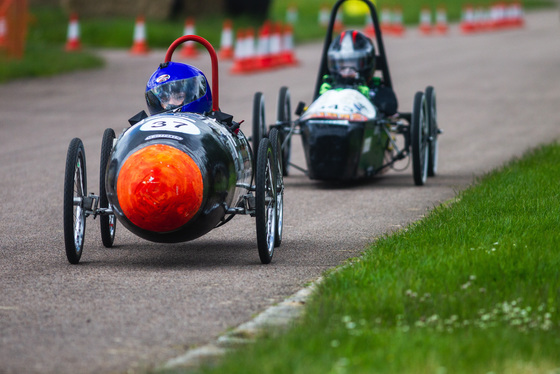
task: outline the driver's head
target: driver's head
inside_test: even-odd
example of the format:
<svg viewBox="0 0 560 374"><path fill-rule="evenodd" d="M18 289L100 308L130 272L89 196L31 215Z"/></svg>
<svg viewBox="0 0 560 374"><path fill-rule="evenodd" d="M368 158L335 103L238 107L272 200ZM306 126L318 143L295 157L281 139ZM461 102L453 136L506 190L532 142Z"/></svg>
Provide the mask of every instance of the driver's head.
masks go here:
<svg viewBox="0 0 560 374"><path fill-rule="evenodd" d="M327 56L329 72L347 80L358 79L363 79L368 81L372 78L375 68L375 49L371 40L361 32L354 30L349 30L344 32L332 42L329 47Z"/></svg>
<svg viewBox="0 0 560 374"><path fill-rule="evenodd" d="M178 108L184 112L204 113L212 110L212 99L211 92L206 78L202 72L195 67L186 64L174 62L169 62L160 65L147 82L145 95L147 104L151 115Z"/></svg>

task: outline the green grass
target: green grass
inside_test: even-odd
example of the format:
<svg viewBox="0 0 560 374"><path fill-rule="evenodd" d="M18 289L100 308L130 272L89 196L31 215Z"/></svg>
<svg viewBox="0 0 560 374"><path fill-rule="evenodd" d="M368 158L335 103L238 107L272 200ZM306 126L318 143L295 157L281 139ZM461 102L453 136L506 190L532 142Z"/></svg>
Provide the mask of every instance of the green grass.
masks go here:
<svg viewBox="0 0 560 374"><path fill-rule="evenodd" d="M454 201L433 209L426 218L395 234L382 237L363 254L336 271L329 272L306 307L306 315L285 334L271 334L227 356L218 367L200 369L201 373L436 373L560 373L560 367L560 257L557 252L560 247L560 185L560 144L541 147L481 178L476 185L458 194Z"/></svg>
<svg viewBox="0 0 560 374"><path fill-rule="evenodd" d="M75 53L66 53L61 46L52 46L32 43L27 46L24 58L20 60L0 56L0 83L20 78L28 78L55 75L72 71L93 68L98 68L104 65L104 61L99 57L93 54L85 52Z"/></svg>

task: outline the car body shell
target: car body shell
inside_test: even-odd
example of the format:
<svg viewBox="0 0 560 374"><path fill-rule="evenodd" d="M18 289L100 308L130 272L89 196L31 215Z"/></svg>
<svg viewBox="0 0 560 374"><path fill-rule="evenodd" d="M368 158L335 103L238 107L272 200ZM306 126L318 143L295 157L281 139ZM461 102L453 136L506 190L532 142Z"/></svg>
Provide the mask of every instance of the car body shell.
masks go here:
<svg viewBox="0 0 560 374"><path fill-rule="evenodd" d="M145 239L156 242L180 242L195 239L207 233L223 220L229 208L242 204L242 200L252 179L252 159L250 147L247 139L241 131L232 131L225 125L213 118L194 113L182 113L167 113L151 116L130 127L118 138L111 155L106 174L106 185L108 198L119 221L132 232ZM181 227L169 232L156 232L143 229L134 224L124 213L120 205L116 186L121 167L132 154L143 148L155 144L167 144L189 155L199 168L203 179L203 192L202 203L196 215Z"/></svg>
<svg viewBox="0 0 560 374"><path fill-rule="evenodd" d="M389 138L387 133L384 129L385 121L378 121L378 111L370 101L357 90L348 88L327 91L313 102L301 117L299 123L307 166L308 175L311 179L330 180L338 180L359 179L375 175L382 168L386 155Z"/></svg>

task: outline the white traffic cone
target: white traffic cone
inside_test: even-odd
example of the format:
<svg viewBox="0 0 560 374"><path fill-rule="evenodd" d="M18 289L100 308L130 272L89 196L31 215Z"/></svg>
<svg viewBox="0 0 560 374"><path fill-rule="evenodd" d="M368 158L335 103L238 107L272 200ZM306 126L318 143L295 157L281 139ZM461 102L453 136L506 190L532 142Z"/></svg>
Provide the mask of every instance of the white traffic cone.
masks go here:
<svg viewBox="0 0 560 374"><path fill-rule="evenodd" d="M292 24L288 24L284 26L282 49L282 63L285 65L297 65L298 63L294 53L293 30Z"/></svg>
<svg viewBox="0 0 560 374"><path fill-rule="evenodd" d="M271 23L267 20L262 26L259 31L257 46L257 51L256 68L260 70L265 70L271 68L273 60L271 55L270 46Z"/></svg>
<svg viewBox="0 0 560 374"><path fill-rule="evenodd" d="M133 45L130 51L131 54L138 55L143 55L148 53L148 48L146 40L146 35L145 20L143 16L139 16L136 20L133 39Z"/></svg>
<svg viewBox="0 0 560 374"><path fill-rule="evenodd" d="M286 23L293 25L297 23L299 17L297 5L293 4L287 8L286 17Z"/></svg>
<svg viewBox="0 0 560 374"><path fill-rule="evenodd" d="M3 47L7 45L7 24L5 15L1 14L0 17L0 47Z"/></svg>
<svg viewBox="0 0 560 374"><path fill-rule="evenodd" d="M67 33L67 40L65 48L66 51L75 51L81 49L79 24L78 17L76 13L72 13L70 17Z"/></svg>
<svg viewBox="0 0 560 374"><path fill-rule="evenodd" d="M271 66L269 67L276 67L283 64L282 57L282 25L279 23L271 24L270 45L269 43L270 48Z"/></svg>
<svg viewBox="0 0 560 374"><path fill-rule="evenodd" d="M223 60L232 59L234 54L233 43L233 35L232 24L231 20L225 20L223 26L221 36L221 40L219 53L219 57Z"/></svg>
<svg viewBox="0 0 560 374"><path fill-rule="evenodd" d="M324 5L320 8L318 16L318 22L321 27L327 27L329 23L330 17L330 12L328 6Z"/></svg>
<svg viewBox="0 0 560 374"><path fill-rule="evenodd" d="M466 6L462 8L462 18L459 26L462 33L468 34L476 31L475 12L473 7L469 5Z"/></svg>
<svg viewBox="0 0 560 374"><path fill-rule="evenodd" d="M386 34L390 34L391 32L391 28L392 20L391 11L389 8L385 7L381 10L380 22L380 26L382 33Z"/></svg>
<svg viewBox="0 0 560 374"><path fill-rule="evenodd" d="M198 52L195 42L191 41L186 41L183 45L180 55L185 58L194 58L198 56ZM183 35L195 35L196 32L194 20L192 18L188 18L185 23Z"/></svg>
<svg viewBox="0 0 560 374"><path fill-rule="evenodd" d="M366 24L364 30L364 34L369 37L372 38L376 37L375 36L375 28L370 14L368 12L365 17L365 22Z"/></svg>
<svg viewBox="0 0 560 374"><path fill-rule="evenodd" d="M251 72L255 70L256 62L254 42L254 33L253 29L247 29L246 31L242 30L238 30L234 53L234 59L233 64L230 70L230 73L235 74L242 74Z"/></svg>
<svg viewBox="0 0 560 374"><path fill-rule="evenodd" d="M448 32L449 28L447 17L447 13L446 8L442 6L443 7L438 7L436 11L436 23L435 28L437 33L441 34L445 34Z"/></svg>
<svg viewBox="0 0 560 374"><path fill-rule="evenodd" d="M403 17L402 10L400 7L396 7L393 11L392 16L391 31L392 35L397 36L402 36L404 33L405 29L403 23Z"/></svg>
<svg viewBox="0 0 560 374"><path fill-rule="evenodd" d="M432 30L432 23L431 12L429 8L425 7L423 8L422 8L420 13L419 28L420 33L424 35L428 35L431 34Z"/></svg>

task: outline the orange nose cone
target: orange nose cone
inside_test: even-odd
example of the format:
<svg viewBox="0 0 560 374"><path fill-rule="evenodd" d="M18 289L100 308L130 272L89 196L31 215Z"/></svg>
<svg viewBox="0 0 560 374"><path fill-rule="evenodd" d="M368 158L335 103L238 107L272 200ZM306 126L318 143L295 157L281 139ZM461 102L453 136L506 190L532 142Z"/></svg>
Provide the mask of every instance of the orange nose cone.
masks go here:
<svg viewBox="0 0 560 374"><path fill-rule="evenodd" d="M196 213L201 206L203 195L203 180L200 170L190 156L176 148L166 145L159 144L148 146L139 150L131 155L122 166L118 176L117 187L117 193L119 204L125 216L135 225L143 229L155 232L164 232L171 231L180 227L189 221Z"/></svg>

